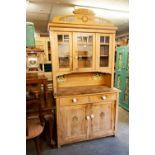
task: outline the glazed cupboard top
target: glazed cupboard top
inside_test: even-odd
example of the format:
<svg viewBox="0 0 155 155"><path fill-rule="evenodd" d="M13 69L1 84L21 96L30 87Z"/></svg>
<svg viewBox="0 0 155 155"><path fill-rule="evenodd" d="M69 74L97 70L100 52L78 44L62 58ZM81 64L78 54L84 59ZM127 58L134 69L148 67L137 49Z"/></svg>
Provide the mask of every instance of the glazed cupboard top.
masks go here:
<svg viewBox="0 0 155 155"><path fill-rule="evenodd" d="M77 80L74 82L78 82L78 76L80 78L85 76L83 74L87 73L86 77L90 78L89 76L93 77L97 77L99 81L103 78L109 79L105 82L101 82L101 85L104 83L107 83L106 86L113 86L114 61L115 43L115 35L117 27L116 27L109 21L99 17L96 17L93 12L87 9L79 9L74 11L74 15L62 16L55 17L51 23L49 23L49 28L50 38L52 49L52 56L53 76L54 88L55 90L60 87L66 84L62 84L66 79L71 80ZM89 85L91 85L89 82L85 82ZM75 74L76 75L70 75L68 74ZM82 84L77 86L83 86ZM75 79L72 78L75 77Z"/></svg>

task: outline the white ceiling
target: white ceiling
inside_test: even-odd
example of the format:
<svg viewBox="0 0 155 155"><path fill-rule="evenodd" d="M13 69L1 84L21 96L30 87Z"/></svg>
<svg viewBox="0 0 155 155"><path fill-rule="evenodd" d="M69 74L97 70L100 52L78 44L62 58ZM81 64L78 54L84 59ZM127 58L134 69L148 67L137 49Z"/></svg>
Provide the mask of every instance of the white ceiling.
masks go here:
<svg viewBox="0 0 155 155"><path fill-rule="evenodd" d="M51 21L54 16L65 15L70 15L76 7L83 7L93 9L96 14L97 15L112 21L117 27L118 25L118 34L127 33L129 30L129 22L128 11L129 7L128 0L28 0L26 12L27 16L26 15L26 20L34 23L36 31L40 33L47 33L47 25L49 21Z"/></svg>

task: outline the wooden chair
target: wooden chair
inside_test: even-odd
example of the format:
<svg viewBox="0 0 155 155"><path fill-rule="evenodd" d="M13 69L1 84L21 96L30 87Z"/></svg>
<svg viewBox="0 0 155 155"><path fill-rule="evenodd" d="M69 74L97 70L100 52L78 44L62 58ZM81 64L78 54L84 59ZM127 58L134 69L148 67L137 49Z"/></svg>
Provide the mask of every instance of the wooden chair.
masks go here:
<svg viewBox="0 0 155 155"><path fill-rule="evenodd" d="M39 139L38 138L43 131L44 127L44 120L42 112L41 101L41 85L36 83L31 87L27 86L26 103L26 140L34 139L37 155L41 155L40 147L39 143ZM29 115L29 114L33 108L37 108L38 109L37 112L36 117L33 117Z"/></svg>

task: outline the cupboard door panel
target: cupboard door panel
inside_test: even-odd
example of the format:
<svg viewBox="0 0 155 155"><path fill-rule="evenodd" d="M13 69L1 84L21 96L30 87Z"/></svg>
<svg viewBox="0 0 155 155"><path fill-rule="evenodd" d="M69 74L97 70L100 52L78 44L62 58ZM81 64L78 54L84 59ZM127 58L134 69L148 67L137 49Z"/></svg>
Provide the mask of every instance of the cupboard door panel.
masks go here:
<svg viewBox="0 0 155 155"><path fill-rule="evenodd" d="M95 60L94 62L95 54L95 34L93 33L84 33L80 32L82 33L74 33L74 59L73 63L74 67L73 66L74 70L79 71L90 71L95 68L94 67Z"/></svg>
<svg viewBox="0 0 155 155"><path fill-rule="evenodd" d="M90 114L92 121L91 127L92 131L92 138L99 137L101 137L108 134L112 134L112 133L114 129L114 103L112 102L101 102L99 103L93 104L92 107L91 114Z"/></svg>
<svg viewBox="0 0 155 155"><path fill-rule="evenodd" d="M59 71L68 71L72 70L72 34L68 32L58 32L60 33L56 33L55 39L56 43L55 42L56 52L57 50L56 55L57 66Z"/></svg>
<svg viewBox="0 0 155 155"><path fill-rule="evenodd" d="M96 37L97 35L96 40L96 53L97 51L96 60L97 58L96 63L97 61L96 66L99 71L101 69L109 72L111 71L112 53L112 35L110 34L97 34Z"/></svg>
<svg viewBox="0 0 155 155"><path fill-rule="evenodd" d="M129 47L127 46L121 46L116 48L116 62L115 79L115 87L116 87L121 90L121 92L119 98L119 104L120 106L128 111L129 111Z"/></svg>
<svg viewBox="0 0 155 155"><path fill-rule="evenodd" d="M65 106L62 108L60 108L60 122L59 122L61 126L62 139L63 143L67 143L74 142L81 140L84 140L86 137L86 124L85 109L86 111L85 105L78 105L74 106Z"/></svg>
<svg viewBox="0 0 155 155"><path fill-rule="evenodd" d="M121 47L117 47L116 50L117 51L116 54L116 71L121 73L122 72L124 74L128 73L129 68L128 64L129 62L128 57L129 59L129 51L128 46L123 46Z"/></svg>

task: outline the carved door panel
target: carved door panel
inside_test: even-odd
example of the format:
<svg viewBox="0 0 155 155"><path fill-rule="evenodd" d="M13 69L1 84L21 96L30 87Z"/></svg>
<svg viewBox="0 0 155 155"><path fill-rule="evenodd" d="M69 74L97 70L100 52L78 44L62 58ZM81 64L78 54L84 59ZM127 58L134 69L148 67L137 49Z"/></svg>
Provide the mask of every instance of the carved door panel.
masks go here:
<svg viewBox="0 0 155 155"><path fill-rule="evenodd" d="M60 120L61 130L60 128L62 135L62 142L65 143L75 142L77 141L86 139L86 111L85 105L78 105L74 106L63 106L60 110Z"/></svg>
<svg viewBox="0 0 155 155"><path fill-rule="evenodd" d="M111 134L113 132L114 128L114 103L112 102L99 102L101 103L97 103L93 104L91 111L91 112L90 116L92 121L91 122L91 128L92 132L91 134L92 138L99 137L109 134Z"/></svg>
<svg viewBox="0 0 155 155"><path fill-rule="evenodd" d="M116 50L116 70L119 74L120 73L122 72L123 74L128 73L129 66L128 65L129 59L128 61L129 55L129 50L128 46L124 46L120 47L117 47Z"/></svg>
<svg viewBox="0 0 155 155"><path fill-rule="evenodd" d="M114 86L119 89L121 90L119 98L119 103L122 103L124 94L124 84L125 78L124 74L122 74L118 72L116 72L115 75L115 85Z"/></svg>

